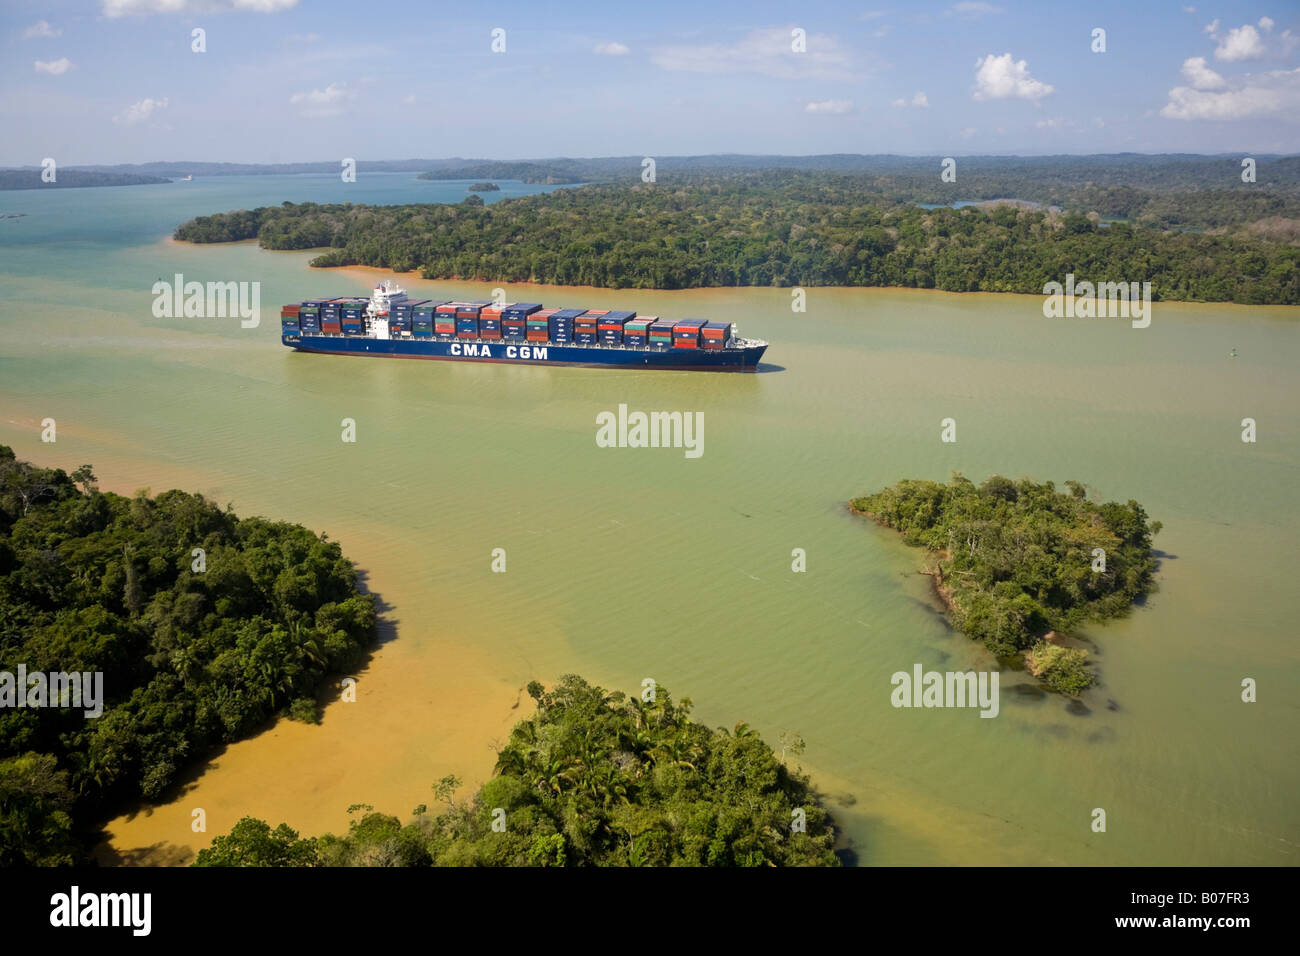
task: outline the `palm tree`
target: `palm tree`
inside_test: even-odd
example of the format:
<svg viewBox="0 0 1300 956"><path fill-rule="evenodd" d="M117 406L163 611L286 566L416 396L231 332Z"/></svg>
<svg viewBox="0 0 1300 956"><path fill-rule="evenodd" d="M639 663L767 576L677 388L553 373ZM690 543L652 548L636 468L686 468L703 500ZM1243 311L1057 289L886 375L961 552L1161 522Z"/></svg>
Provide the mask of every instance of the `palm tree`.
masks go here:
<svg viewBox="0 0 1300 956"><path fill-rule="evenodd" d="M566 771L569 765L567 761L556 759L545 765L535 777L533 782L536 787L544 792L551 791L558 797L562 792L564 783L574 785L574 778Z"/></svg>

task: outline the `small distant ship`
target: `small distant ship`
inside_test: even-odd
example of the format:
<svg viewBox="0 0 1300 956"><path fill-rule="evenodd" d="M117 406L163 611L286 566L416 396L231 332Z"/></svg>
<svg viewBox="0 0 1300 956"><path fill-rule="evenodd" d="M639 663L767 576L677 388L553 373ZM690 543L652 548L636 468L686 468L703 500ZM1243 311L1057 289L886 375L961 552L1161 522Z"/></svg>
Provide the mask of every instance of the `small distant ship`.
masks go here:
<svg viewBox="0 0 1300 956"><path fill-rule="evenodd" d="M376 286L370 298L310 299L282 307L282 343L296 351L520 364L754 372L769 343L740 337L734 324L694 319L664 319L628 311L544 308L541 303L497 303L490 301L412 300L395 282L383 281Z"/></svg>
<svg viewBox="0 0 1300 956"><path fill-rule="evenodd" d="M193 180L193 176L192 175L187 175L179 179L179 181L184 182L188 182Z"/></svg>

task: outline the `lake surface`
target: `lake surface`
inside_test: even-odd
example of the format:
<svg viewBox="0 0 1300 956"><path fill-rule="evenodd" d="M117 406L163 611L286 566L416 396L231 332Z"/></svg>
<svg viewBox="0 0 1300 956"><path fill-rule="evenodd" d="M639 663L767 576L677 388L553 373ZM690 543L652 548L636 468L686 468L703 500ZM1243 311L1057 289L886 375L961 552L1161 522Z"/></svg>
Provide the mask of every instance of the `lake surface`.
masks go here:
<svg viewBox="0 0 1300 956"><path fill-rule="evenodd" d="M313 833L347 828L347 806L361 801L405 818L447 772L475 786L491 773L496 746L530 704L521 687L571 672L632 693L650 676L715 726L747 721L773 743L787 729L807 740L802 758L863 864L1300 864L1300 672L1289 573L1300 523L1300 309L1156 303L1151 327L1136 331L1124 320L1044 319L1039 297L811 288L806 314L791 313L789 290L614 291L505 286L511 300L738 322L742 334L771 340L766 371L755 375L614 371L304 356L278 344L277 305L312 295L364 294L376 271L309 269L310 253L264 253L253 244L186 246L166 237L189 216L291 200L381 202L458 201L467 184L421 183L410 174L364 174L348 187L327 176L233 177L161 186L0 193L0 211L31 214L0 223L0 439L25 459L70 469L89 461L110 490L188 488L236 509L303 523L339 541L387 607L390 635L360 677L358 702L330 704L319 727L285 721L220 753L166 803L111 822L106 861L180 863L247 813ZM1103 681L1078 714L1016 672L1002 672L1001 711L892 709L890 675L902 669L993 669L997 662L942 621L915 550L846 511L846 499L910 476L944 480L951 471L1085 481L1102 500L1136 498L1161 522L1159 590L1128 619L1088 630ZM262 325L243 330L237 319L154 319L151 283L180 271L188 279L261 281ZM689 460L680 449L598 449L595 415L624 403L633 409L704 412L704 455ZM402 280L427 297L488 297L491 285ZM58 443L40 443L42 418L57 419ZM504 183L487 201L544 188ZM1258 703L1240 702L1244 677L1259 681ZM190 832L191 810L207 811L208 834ZM1244 417L1258 421L1258 443L1239 440ZM957 443L940 442L940 421L956 419ZM342 418L356 419L357 443L340 441ZM492 549L506 549L507 573L491 573ZM806 549L807 573L791 572L793 548ZM1107 811L1107 833L1091 832L1093 808Z"/></svg>

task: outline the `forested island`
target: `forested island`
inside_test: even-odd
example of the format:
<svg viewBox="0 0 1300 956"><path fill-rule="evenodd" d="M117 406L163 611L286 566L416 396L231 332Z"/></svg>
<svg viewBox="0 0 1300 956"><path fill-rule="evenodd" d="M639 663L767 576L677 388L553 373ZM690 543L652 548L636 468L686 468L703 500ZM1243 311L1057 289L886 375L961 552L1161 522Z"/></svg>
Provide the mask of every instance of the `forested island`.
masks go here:
<svg viewBox="0 0 1300 956"><path fill-rule="evenodd" d="M1058 212L1011 206L924 209L861 177L827 172L773 170L751 173L701 174L670 183L610 183L507 199L483 207L466 203L381 206L293 203L195 218L177 228L175 238L196 243L257 239L265 249L330 249L311 261L317 267L364 265L420 274L425 278L665 289L729 286L873 286L1041 294L1047 281L1061 282L1069 272L1094 281L1150 281L1153 299L1261 304L1300 304L1300 241L1295 237L1300 211L1290 194L1200 193L1201 215L1230 220L1244 210L1265 220L1240 220L1218 232L1175 232L1152 225L1102 221L1101 212ZM1167 219L1182 209L1187 197L1166 196L1141 200ZM1136 200L1116 186L1106 201L1117 207Z"/></svg>
<svg viewBox="0 0 1300 956"><path fill-rule="evenodd" d="M556 160L533 162L487 161L446 167L421 173L417 178L423 180L492 179L515 180L531 184L577 184L586 180L574 171L581 161Z"/></svg>
<svg viewBox="0 0 1300 956"><path fill-rule="evenodd" d="M80 708L0 706L0 865L63 865L83 862L102 819L125 804L159 797L183 769L203 759L216 747L248 736L278 713L315 721L318 695L330 676L356 666L377 633L374 599L358 590L355 570L336 544L297 525L236 516L199 496L173 490L151 497L143 491L130 498L99 491L90 465L68 474L18 461L10 448L0 445L0 673L102 672L102 715L88 718Z"/></svg>
<svg viewBox="0 0 1300 956"><path fill-rule="evenodd" d="M500 187L494 182L481 182L472 184L468 188L468 192L489 192L500 191Z"/></svg>
<svg viewBox="0 0 1300 956"><path fill-rule="evenodd" d="M851 509L901 533L906 543L927 549L929 569L953 625L1003 659L1023 655L1030 671L1046 685L1069 695L1077 695L1095 683L1084 649L1062 645L1058 637L1088 621L1102 621L1127 614L1132 604L1153 590L1156 561L1151 542L1162 523L1150 521L1137 501L1094 503L1079 482L1066 481L1067 492L1058 491L1052 482L1014 481L996 474L979 485L956 473L948 485L922 480L907 480L850 502Z"/></svg>
<svg viewBox="0 0 1300 956"><path fill-rule="evenodd" d="M526 688L538 707L534 716L518 723L498 755L494 776L464 803L453 799L460 781L448 776L433 787L438 809L416 806L408 823L363 804L350 809L356 816L346 834L303 838L287 825L246 818L199 853L195 866L836 866L832 822L801 774L791 769L745 724L715 731L691 720L689 698L675 704L662 686L651 701L607 691L570 674L549 691L536 681ZM786 742L797 751L803 742L793 737Z"/></svg>
<svg viewBox="0 0 1300 956"><path fill-rule="evenodd" d="M152 175L100 172L76 169L58 169L54 182L42 181L42 169L0 169L0 190L11 190L146 185L171 183L170 179Z"/></svg>

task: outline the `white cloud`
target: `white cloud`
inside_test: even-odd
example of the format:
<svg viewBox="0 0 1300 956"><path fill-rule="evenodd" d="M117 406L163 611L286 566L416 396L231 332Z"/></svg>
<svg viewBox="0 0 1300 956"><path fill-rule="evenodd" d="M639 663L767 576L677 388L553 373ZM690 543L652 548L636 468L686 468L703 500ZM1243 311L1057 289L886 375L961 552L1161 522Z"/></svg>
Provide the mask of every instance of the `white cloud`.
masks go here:
<svg viewBox="0 0 1300 956"><path fill-rule="evenodd" d="M670 71L706 73L756 73L781 79L842 77L849 75L852 58L832 36L809 33L806 38L806 52L793 53L791 31L785 27L754 29L736 42L667 46L656 49L651 58L656 65Z"/></svg>
<svg viewBox="0 0 1300 956"><path fill-rule="evenodd" d="M1220 20L1217 18L1203 28L1204 33L1212 37L1217 37L1218 31L1220 24Z"/></svg>
<svg viewBox="0 0 1300 956"><path fill-rule="evenodd" d="M859 17L860 20L869 21L882 18L887 14L883 11L869 11L862 13Z"/></svg>
<svg viewBox="0 0 1300 956"><path fill-rule="evenodd" d="M1230 62L1251 59L1260 59L1264 54L1264 47L1259 34L1255 27L1248 24L1230 30L1221 40L1215 51L1215 58Z"/></svg>
<svg viewBox="0 0 1300 956"><path fill-rule="evenodd" d="M1259 27L1266 32L1270 32L1275 24L1271 18L1264 16L1258 22Z"/></svg>
<svg viewBox="0 0 1300 956"><path fill-rule="evenodd" d="M105 17L112 18L135 15L190 13L242 12L273 13L296 7L298 0L102 0L102 12Z"/></svg>
<svg viewBox="0 0 1300 956"><path fill-rule="evenodd" d="M1014 61L1010 52L1000 56L988 55L977 60L973 98L980 101L997 99L1018 98L1036 102L1053 92L1053 87L1033 78L1028 72L1026 60Z"/></svg>
<svg viewBox="0 0 1300 956"><path fill-rule="evenodd" d="M348 90L346 83L331 83L324 90L316 89L291 95L290 104L301 108L302 115L308 117L327 117L339 114L344 104L355 97L354 91Z"/></svg>
<svg viewBox="0 0 1300 956"><path fill-rule="evenodd" d="M929 105L927 96L924 92L918 91L911 99L910 101L904 98L900 98L893 101L894 107L902 107L911 106L917 108L928 108Z"/></svg>
<svg viewBox="0 0 1300 956"><path fill-rule="evenodd" d="M25 30L23 34L24 38L56 38L62 35L62 30L51 26L46 20L40 20Z"/></svg>
<svg viewBox="0 0 1300 956"><path fill-rule="evenodd" d="M1160 110L1160 115L1170 119L1231 121L1263 116L1300 116L1300 68L1293 70L1254 74L1233 78L1233 88L1220 91L1197 90L1187 87L1177 87L1169 91L1169 102Z"/></svg>
<svg viewBox="0 0 1300 956"><path fill-rule="evenodd" d="M619 56L625 55L630 52L629 48L624 44L617 42L598 43L593 49L593 53L600 55Z"/></svg>
<svg viewBox="0 0 1300 956"><path fill-rule="evenodd" d="M73 66L71 62L65 57L57 60L47 61L34 61L34 68L37 73L44 73L52 75L62 75Z"/></svg>
<svg viewBox="0 0 1300 956"><path fill-rule="evenodd" d="M972 19L994 14L999 14L1005 12L1004 8L998 7L986 2L979 2L979 0L964 0L956 3L944 13L945 17L959 17L965 19Z"/></svg>
<svg viewBox="0 0 1300 956"><path fill-rule="evenodd" d="M117 115L113 117L113 122L122 125L135 125L149 119L155 112L168 107L168 99L164 97L160 99L146 98L133 104Z"/></svg>
<svg viewBox="0 0 1300 956"><path fill-rule="evenodd" d="M1197 13L1197 8L1193 6L1183 6L1182 9L1184 13L1193 14Z"/></svg>
<svg viewBox="0 0 1300 956"><path fill-rule="evenodd" d="M1203 56L1186 59L1182 66L1182 74L1193 89L1202 91L1226 88L1226 82L1221 75L1208 67Z"/></svg>
<svg viewBox="0 0 1300 956"><path fill-rule="evenodd" d="M853 105L852 100L824 100L826 101L809 102L805 108L805 112L825 114L844 114L852 111Z"/></svg>

